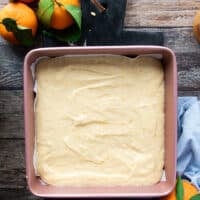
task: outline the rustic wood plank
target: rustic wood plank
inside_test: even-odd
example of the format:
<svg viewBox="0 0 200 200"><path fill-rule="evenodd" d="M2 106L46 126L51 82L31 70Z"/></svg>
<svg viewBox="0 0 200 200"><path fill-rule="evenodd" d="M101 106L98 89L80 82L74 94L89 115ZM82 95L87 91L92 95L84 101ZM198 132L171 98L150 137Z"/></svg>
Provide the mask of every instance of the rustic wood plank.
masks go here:
<svg viewBox="0 0 200 200"><path fill-rule="evenodd" d="M192 28L172 28L168 29L162 29L162 31L164 34L164 46L166 46L172 49L174 52L179 53L195 53L200 52L200 45L194 37Z"/></svg>
<svg viewBox="0 0 200 200"><path fill-rule="evenodd" d="M23 114L14 114L0 113L0 130L1 134L0 135L0 139L5 138L3 139L8 139L15 138L20 139L24 138L24 125Z"/></svg>
<svg viewBox="0 0 200 200"><path fill-rule="evenodd" d="M5 139L1 139L0 142L1 151L0 156L0 170L11 170L24 169L24 140L18 139L19 140ZM0 179L0 183L1 181L3 179ZM0 187L1 189L1 185Z"/></svg>
<svg viewBox="0 0 200 200"><path fill-rule="evenodd" d="M1 139L0 142L1 151L0 156L0 187L1 189L10 188L10 189L25 188L26 186L25 172L24 165L24 141L22 140L13 140Z"/></svg>
<svg viewBox="0 0 200 200"><path fill-rule="evenodd" d="M19 169L0 169L1 180L0 181L0 188L3 189L22 189L26 187L26 186L25 169L21 168L17 168ZM14 160L17 162L20 162L16 160Z"/></svg>
<svg viewBox="0 0 200 200"><path fill-rule="evenodd" d="M9 90L11 91L4 90L0 90L0 129L1 135L0 133L0 138L24 138L24 132L23 113L23 91L21 90Z"/></svg>
<svg viewBox="0 0 200 200"><path fill-rule="evenodd" d="M192 68L189 70L185 70L178 73L178 81L180 85L181 83L182 89L186 90L184 89L191 90L200 90L200 71L198 67L198 69L196 68Z"/></svg>
<svg viewBox="0 0 200 200"><path fill-rule="evenodd" d="M125 28L126 31L139 31L137 32L143 31L152 33L155 32L162 32L164 36L164 46L171 48L174 52L179 53L185 53L200 52L200 45L196 40L193 35L193 32L191 27L184 27L182 28Z"/></svg>
<svg viewBox="0 0 200 200"><path fill-rule="evenodd" d="M3 200L41 200L44 198L37 197L33 195L26 189L0 189L0 199Z"/></svg>
<svg viewBox="0 0 200 200"><path fill-rule="evenodd" d="M178 66L178 86L180 90L200 90L200 52L196 53L184 53L180 54L178 53L176 54Z"/></svg>
<svg viewBox="0 0 200 200"><path fill-rule="evenodd" d="M187 74L190 75L188 74L195 70L196 70L198 75L199 72L197 71L200 71L200 50L199 52L195 52L181 53L174 53L176 54L176 58L178 67L178 70L179 72L186 71ZM184 87L183 86L180 82L179 85L180 87ZM194 76L196 75L193 72Z"/></svg>
<svg viewBox="0 0 200 200"><path fill-rule="evenodd" d="M200 1L198 0L189 1L187 0L128 0L127 3L125 22L125 26L128 27L181 27L192 26L193 19L194 15L199 8L200 10Z"/></svg>
<svg viewBox="0 0 200 200"><path fill-rule="evenodd" d="M0 70L1 68L0 75L0 89L9 89L7 88L14 89L21 89L22 87L22 81L23 65L23 61L25 54L26 50L24 48L18 47L14 47L7 44L5 44L0 45L1 50L0 59Z"/></svg>
<svg viewBox="0 0 200 200"><path fill-rule="evenodd" d="M178 94L180 97L189 96L197 96L199 100L200 98L200 90L195 90L191 91L187 90L180 90L179 89Z"/></svg>
<svg viewBox="0 0 200 200"><path fill-rule="evenodd" d="M23 91L21 90L0 90L0 113L14 114L18 113L19 114L23 113Z"/></svg>

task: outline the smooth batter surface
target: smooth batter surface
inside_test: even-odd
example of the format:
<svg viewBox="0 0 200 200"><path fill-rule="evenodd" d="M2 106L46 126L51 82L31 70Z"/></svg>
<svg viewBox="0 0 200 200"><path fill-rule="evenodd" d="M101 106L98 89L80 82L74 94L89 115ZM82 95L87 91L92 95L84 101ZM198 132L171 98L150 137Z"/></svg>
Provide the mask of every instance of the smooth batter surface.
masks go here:
<svg viewBox="0 0 200 200"><path fill-rule="evenodd" d="M54 185L68 185L72 186L95 185L111 186L120 185L149 185L158 182L161 178L164 159L164 91L163 68L159 60L149 57L140 57L133 59L121 56L105 56L75 57L61 57L41 60L37 65L36 72L36 77L38 86L37 101L35 110L36 126L36 166L38 174L44 182Z"/></svg>

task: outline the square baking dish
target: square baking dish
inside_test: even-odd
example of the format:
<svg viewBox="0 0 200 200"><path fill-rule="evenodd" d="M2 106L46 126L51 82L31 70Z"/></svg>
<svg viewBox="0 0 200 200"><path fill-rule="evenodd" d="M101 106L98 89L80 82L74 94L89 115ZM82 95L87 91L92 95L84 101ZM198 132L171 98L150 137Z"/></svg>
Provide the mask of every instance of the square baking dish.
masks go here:
<svg viewBox="0 0 200 200"><path fill-rule="evenodd" d="M169 49L165 47L155 46L96 46L91 47L70 47L48 48L42 48L31 50L26 56L24 62L24 115L25 137L25 148L26 170L26 176L29 188L32 193L38 196L45 197L120 197L135 197L139 198L148 197L157 197L164 196L171 192L175 185L176 177L176 151L177 129L177 122L176 118L177 114L177 72L176 59L174 53ZM33 93L34 82L31 70L31 65L39 58L44 56L53 57L68 55L88 55L91 54L110 54L134 57L138 55L149 55L161 57L164 68L165 84L165 148L165 161L164 159L165 179L156 184L148 186L139 186L95 187L58 187L50 185L46 185L41 182L40 178L35 175L33 160L35 138L34 117L34 91Z"/></svg>

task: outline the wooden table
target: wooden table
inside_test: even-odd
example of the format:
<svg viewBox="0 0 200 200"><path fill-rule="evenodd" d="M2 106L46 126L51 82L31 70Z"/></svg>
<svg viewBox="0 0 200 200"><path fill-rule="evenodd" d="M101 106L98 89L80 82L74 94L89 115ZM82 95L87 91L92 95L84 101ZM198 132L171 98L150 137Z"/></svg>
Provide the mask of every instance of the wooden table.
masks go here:
<svg viewBox="0 0 200 200"><path fill-rule="evenodd" d="M27 50L21 47L13 47L0 38L0 199L41 199L34 196L28 191L25 177L24 156L24 139L23 116L23 91L22 72L23 60ZM160 31L164 33L164 45L170 48L176 53L178 65L178 90L179 96L192 95L200 96L200 46L193 37L192 28L191 26L195 12L200 8L200 0L194 0L128 0L126 12L125 25L125 29L134 30L156 31ZM0 7L6 4L7 0L1 0Z"/></svg>

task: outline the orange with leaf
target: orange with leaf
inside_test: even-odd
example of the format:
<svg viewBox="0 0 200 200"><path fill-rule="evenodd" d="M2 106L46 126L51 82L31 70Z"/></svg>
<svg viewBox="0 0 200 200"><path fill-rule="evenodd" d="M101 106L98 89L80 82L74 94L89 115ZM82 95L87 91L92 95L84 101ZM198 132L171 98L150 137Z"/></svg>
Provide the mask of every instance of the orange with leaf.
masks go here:
<svg viewBox="0 0 200 200"><path fill-rule="evenodd" d="M54 2L54 11L52 15L50 26L55 29L64 29L71 26L74 22L74 21L70 13L66 10L65 6L71 5L79 7L80 5L79 0L57 0L55 1Z"/></svg>
<svg viewBox="0 0 200 200"><path fill-rule="evenodd" d="M12 2L14 3L9 3L4 7L0 10L0 35L5 39L14 44L21 44L27 46L29 46L33 44L33 38L36 34L38 25L37 18L33 10L25 4L20 2Z"/></svg>
<svg viewBox="0 0 200 200"><path fill-rule="evenodd" d="M62 30L67 28L76 23L80 29L81 24L81 20L80 16L81 11L80 8L80 4L79 0L40 0L39 2L38 17L41 22L47 27L49 27L58 30Z"/></svg>
<svg viewBox="0 0 200 200"><path fill-rule="evenodd" d="M198 192L197 188L188 181L187 180L183 180L179 177L178 177L176 185L176 188L167 196L160 199L161 200L200 200L200 194Z"/></svg>

